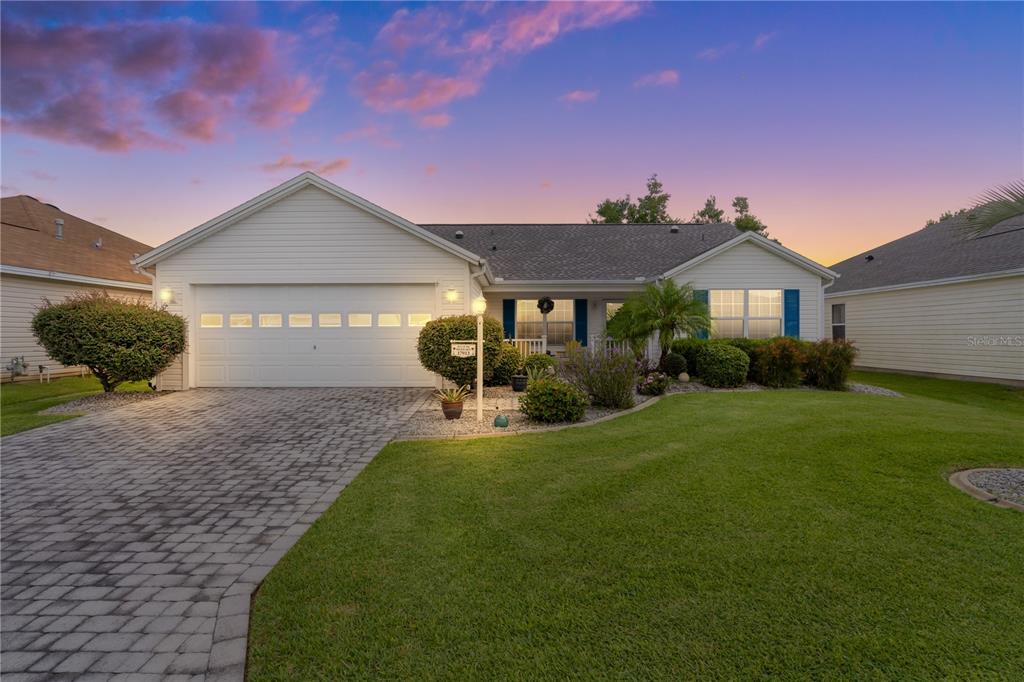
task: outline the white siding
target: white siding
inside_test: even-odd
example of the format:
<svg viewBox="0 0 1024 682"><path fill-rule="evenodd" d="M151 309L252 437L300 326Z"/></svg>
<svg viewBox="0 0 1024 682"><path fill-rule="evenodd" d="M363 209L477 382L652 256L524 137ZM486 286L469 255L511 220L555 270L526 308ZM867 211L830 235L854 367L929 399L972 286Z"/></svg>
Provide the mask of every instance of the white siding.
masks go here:
<svg viewBox="0 0 1024 682"><path fill-rule="evenodd" d="M82 284L6 275L0 277L0 365L5 365L14 357L23 355L28 366L27 371L29 376L38 376L38 365L50 366L53 377L63 374L79 374L82 368L66 367L49 358L44 350L36 342L31 330L31 319L45 298L58 303L74 293L93 291L106 291L112 296L129 299L150 299L150 292L137 290L106 288ZM4 370L1 375L5 378L9 375Z"/></svg>
<svg viewBox="0 0 1024 682"><path fill-rule="evenodd" d="M823 280L816 274L759 246L748 242L739 244L676 275L675 279L681 283L691 283L695 289L800 289L800 338L817 341L821 335L821 311L823 295Z"/></svg>
<svg viewBox="0 0 1024 682"><path fill-rule="evenodd" d="M923 287L849 296L838 295L826 299L826 331L831 334L831 304L846 304L846 336L861 350L856 363L862 367L1020 381L1024 381L1024 279L1020 276L974 282ZM976 339L1001 339L1002 343L978 343Z"/></svg>
<svg viewBox="0 0 1024 682"><path fill-rule="evenodd" d="M190 319L190 346L197 340L192 322L195 284L351 284L364 283L433 284L436 292L435 316L466 313L471 290L469 263L318 188L306 187L157 263L154 296L169 288L175 298L168 308ZM189 370L189 352L159 378L160 388L177 389L196 384ZM454 288L457 300L449 302L444 294Z"/></svg>

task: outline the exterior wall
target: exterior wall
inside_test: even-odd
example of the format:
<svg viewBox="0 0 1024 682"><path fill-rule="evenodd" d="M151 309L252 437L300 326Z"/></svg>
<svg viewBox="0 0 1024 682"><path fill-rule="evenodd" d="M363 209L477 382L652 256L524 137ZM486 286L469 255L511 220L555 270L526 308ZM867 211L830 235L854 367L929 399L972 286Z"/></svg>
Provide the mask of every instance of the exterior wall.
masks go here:
<svg viewBox="0 0 1024 682"><path fill-rule="evenodd" d="M13 357L24 356L28 367L26 377L38 378L38 365L50 366L52 376L79 375L83 369L79 367L66 367L49 358L44 349L37 344L31 330L31 320L45 297L55 302L60 301L75 293L86 291L106 291L112 296L129 299L150 298L150 292L141 290L119 289L25 277L3 274L0 278L0 357L4 366ZM4 370L1 374L5 380L10 374Z"/></svg>
<svg viewBox="0 0 1024 682"><path fill-rule="evenodd" d="M1024 277L1017 276L973 282L921 287L855 295L838 294L826 298L826 334L831 336L831 304L846 304L846 336L861 350L856 363L861 367L1020 382L1024 380Z"/></svg>
<svg viewBox="0 0 1024 682"><path fill-rule="evenodd" d="M759 246L749 243L741 243L687 269L673 277L680 283L691 283L695 289L800 289L800 337L807 340L818 340L823 334L822 316L823 298L823 281L821 277Z"/></svg>
<svg viewBox="0 0 1024 682"><path fill-rule="evenodd" d="M436 291L434 317L468 312L473 288L468 262L319 189L307 186L256 213L157 263L153 297L171 297L168 309L189 319L189 345L194 348L196 342L193 305L196 284L304 284L327 283L433 284ZM188 353L159 377L158 384L161 389L183 389L195 384ZM454 301L450 301L447 291L454 290Z"/></svg>

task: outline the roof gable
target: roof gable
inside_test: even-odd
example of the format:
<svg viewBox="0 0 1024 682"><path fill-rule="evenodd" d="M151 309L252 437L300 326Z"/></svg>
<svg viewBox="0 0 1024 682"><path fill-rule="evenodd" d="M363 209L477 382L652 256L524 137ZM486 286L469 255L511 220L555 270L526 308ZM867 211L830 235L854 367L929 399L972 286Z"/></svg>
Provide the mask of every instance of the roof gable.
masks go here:
<svg viewBox="0 0 1024 682"><path fill-rule="evenodd" d="M786 247L755 232L743 232L732 239L700 254L694 258L673 268L665 273L663 277L673 277L740 244L753 244L825 279L834 280L840 276L838 273L817 263Z"/></svg>
<svg viewBox="0 0 1024 682"><path fill-rule="evenodd" d="M141 266L151 265L185 249L204 239L306 187L315 187L370 214L473 264L480 264L482 260L479 256L457 245L453 244L410 222L310 172L304 173L186 232L137 258L135 262Z"/></svg>

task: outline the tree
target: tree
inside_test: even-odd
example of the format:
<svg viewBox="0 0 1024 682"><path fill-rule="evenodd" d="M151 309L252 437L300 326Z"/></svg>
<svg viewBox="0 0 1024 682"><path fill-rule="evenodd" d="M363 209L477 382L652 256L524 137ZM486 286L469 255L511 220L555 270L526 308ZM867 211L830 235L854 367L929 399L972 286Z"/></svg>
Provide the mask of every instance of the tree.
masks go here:
<svg viewBox="0 0 1024 682"><path fill-rule="evenodd" d="M186 324L183 318L143 301L122 301L103 292L74 295L59 303L45 302L32 319L32 330L40 344L54 360L68 366L85 365L98 378L105 392L112 392L121 382L151 379L169 366L186 348Z"/></svg>
<svg viewBox="0 0 1024 682"><path fill-rule="evenodd" d="M724 216L724 211L718 208L716 204L717 200L715 195L710 195L706 201L704 208L694 214L692 220L696 224L707 224L722 223Z"/></svg>
<svg viewBox="0 0 1024 682"><path fill-rule="evenodd" d="M736 213L733 223L739 230L759 233L767 237L766 225L759 220L756 216L750 213L749 206L749 201L747 197L740 196L736 196L732 202L732 206Z"/></svg>
<svg viewBox="0 0 1024 682"><path fill-rule="evenodd" d="M623 198L615 199L606 199L599 204L596 211L598 218L591 217L591 223L615 224L626 223L672 223L679 222L670 215L667 210L667 205L671 195L665 192L662 183L657 179L657 174L653 174L646 182L647 193L634 202L628 194Z"/></svg>
<svg viewBox="0 0 1024 682"><path fill-rule="evenodd" d="M659 366L663 364L674 340L681 334L695 336L711 327L707 304L696 299L692 284L679 285L674 279L667 279L657 283L649 283L641 293L630 297L608 322L608 333L613 339L629 343L636 353L651 334L657 334L660 348Z"/></svg>
<svg viewBox="0 0 1024 682"><path fill-rule="evenodd" d="M476 357L465 358L452 356L451 349L451 342L460 340L464 341L477 339L476 317L472 315L443 317L429 322L420 330L417 346L418 356L423 367L460 386L473 383L476 376ZM485 315L483 332L484 340L484 380L486 386L492 379L495 367L501 353L503 334L501 323Z"/></svg>
<svg viewBox="0 0 1024 682"><path fill-rule="evenodd" d="M968 236L978 236L993 229L997 225L1006 220L1024 215L1024 179L1004 185L996 186L983 193L975 203L962 222L962 227Z"/></svg>

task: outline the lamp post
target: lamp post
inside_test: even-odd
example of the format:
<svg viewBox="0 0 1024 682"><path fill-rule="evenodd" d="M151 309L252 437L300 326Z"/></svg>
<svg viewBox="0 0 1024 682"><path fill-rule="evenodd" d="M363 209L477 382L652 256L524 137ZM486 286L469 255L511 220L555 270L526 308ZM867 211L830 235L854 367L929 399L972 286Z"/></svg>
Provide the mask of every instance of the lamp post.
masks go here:
<svg viewBox="0 0 1024 682"><path fill-rule="evenodd" d="M484 348L483 325L483 316L486 311L487 304L486 300L483 296L479 296L472 301L472 311L477 320L476 349L477 364L476 371L476 413L478 422L482 422L483 418L483 378Z"/></svg>

